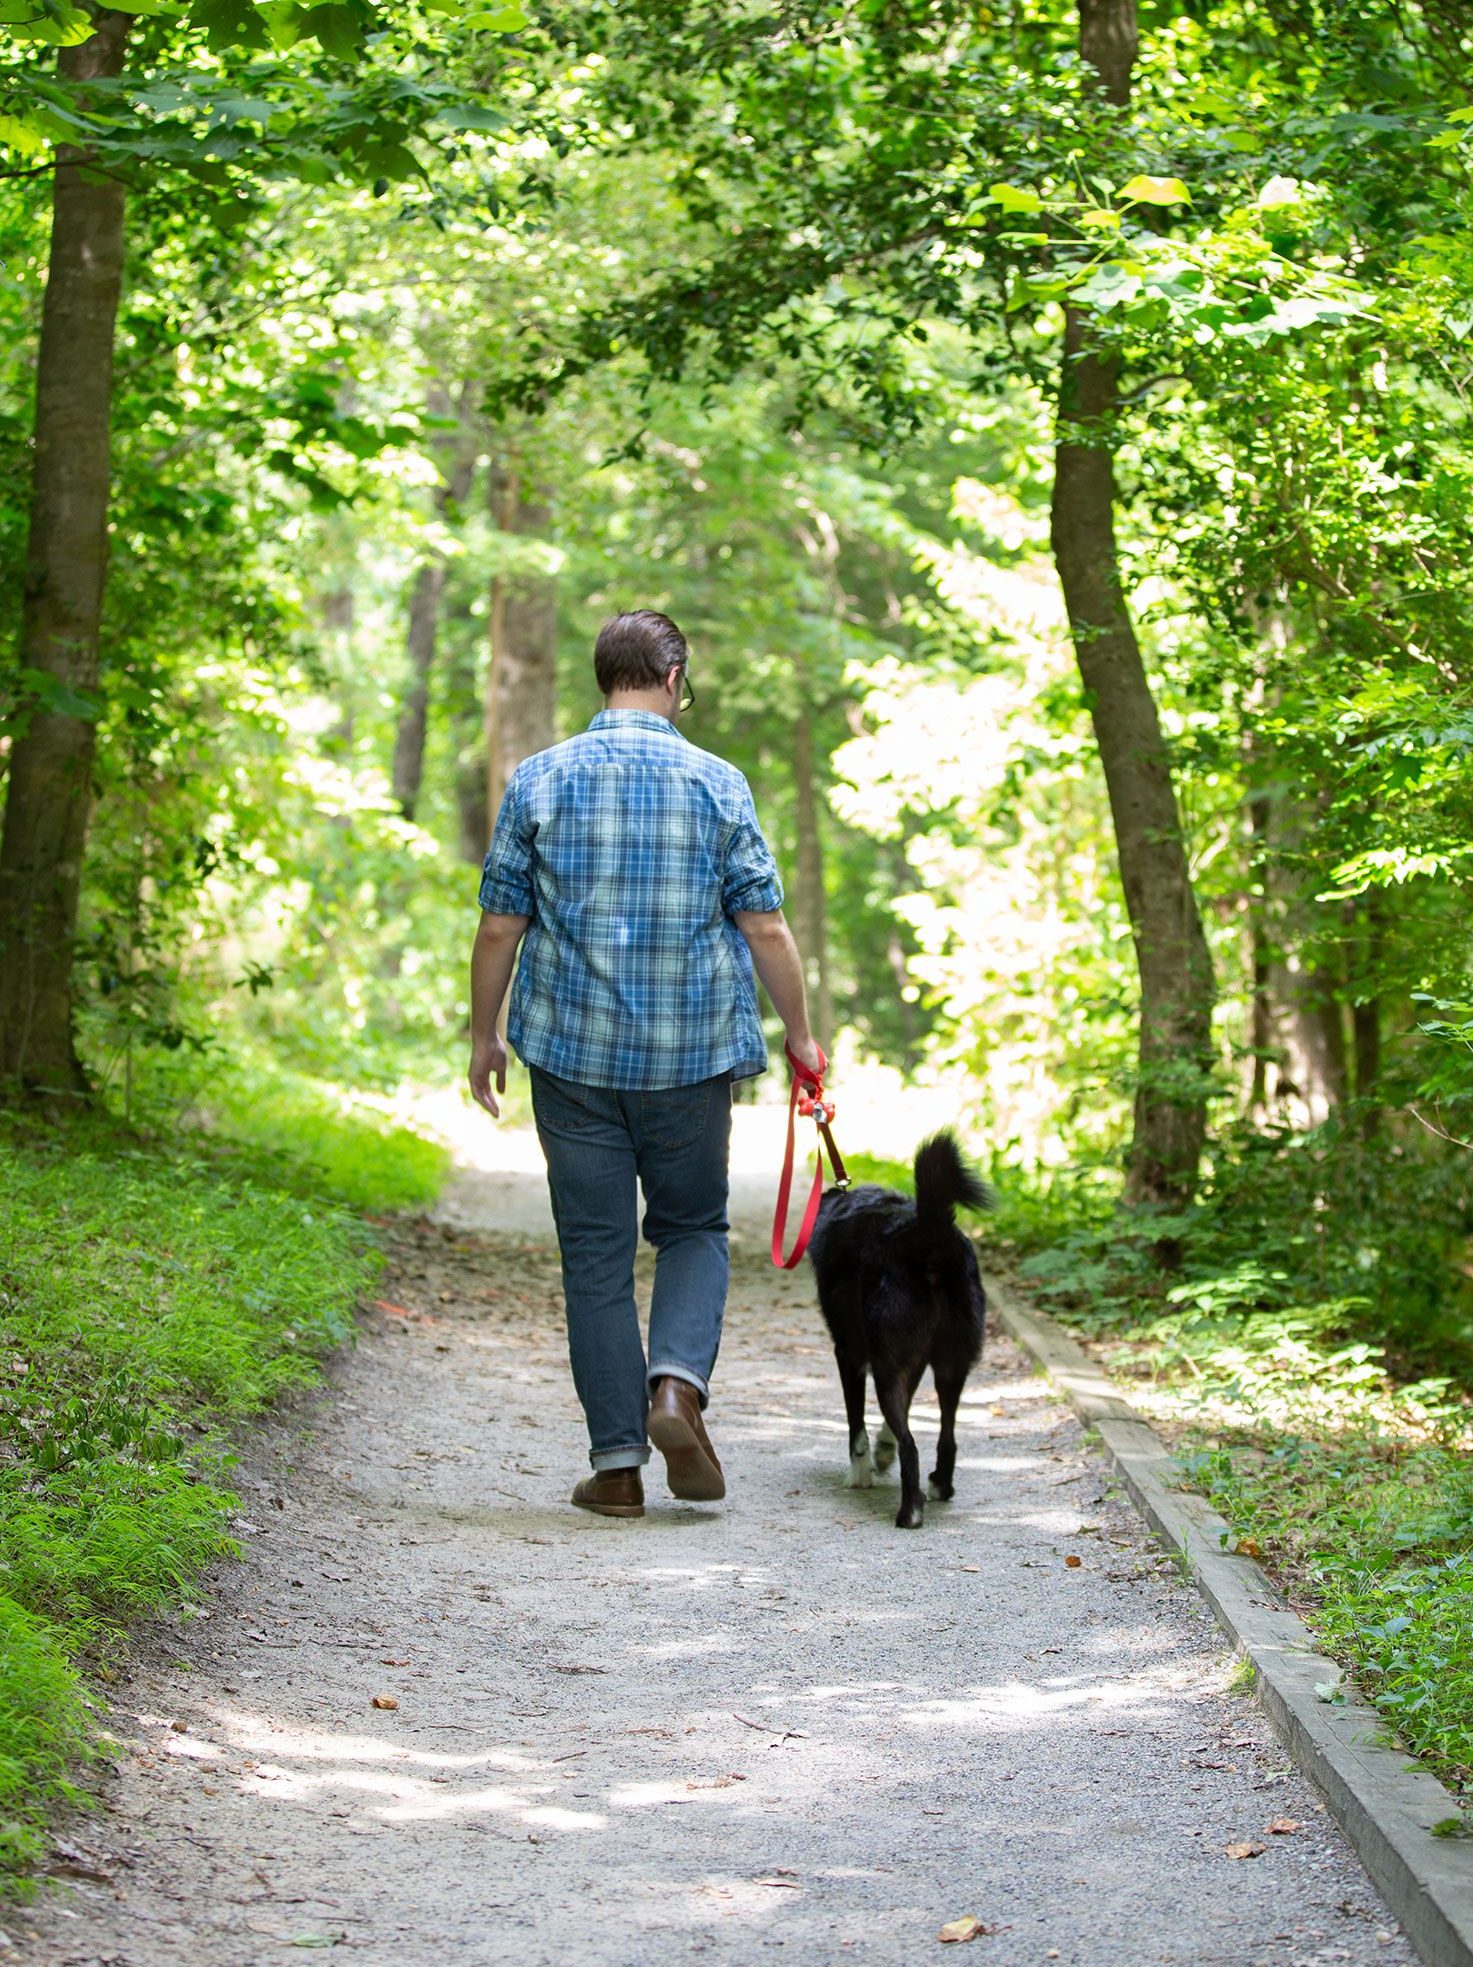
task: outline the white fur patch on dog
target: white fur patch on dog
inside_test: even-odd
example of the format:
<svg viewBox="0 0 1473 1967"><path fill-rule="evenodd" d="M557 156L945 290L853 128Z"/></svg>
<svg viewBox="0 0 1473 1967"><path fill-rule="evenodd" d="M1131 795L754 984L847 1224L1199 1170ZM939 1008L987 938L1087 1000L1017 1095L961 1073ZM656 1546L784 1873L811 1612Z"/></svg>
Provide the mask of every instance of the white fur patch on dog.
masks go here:
<svg viewBox="0 0 1473 1967"><path fill-rule="evenodd" d="M887 1423L882 1423L878 1435L874 1453L875 1467L882 1472L886 1470L894 1463L897 1446L896 1438Z"/></svg>
<svg viewBox="0 0 1473 1967"><path fill-rule="evenodd" d="M874 1486L876 1472L875 1459L866 1433L861 1453L851 1453L847 1485L851 1488L868 1488Z"/></svg>
<svg viewBox="0 0 1473 1967"><path fill-rule="evenodd" d="M948 1499L945 1493L933 1480L928 1479L927 1486L927 1492L930 1499L936 1501Z"/></svg>

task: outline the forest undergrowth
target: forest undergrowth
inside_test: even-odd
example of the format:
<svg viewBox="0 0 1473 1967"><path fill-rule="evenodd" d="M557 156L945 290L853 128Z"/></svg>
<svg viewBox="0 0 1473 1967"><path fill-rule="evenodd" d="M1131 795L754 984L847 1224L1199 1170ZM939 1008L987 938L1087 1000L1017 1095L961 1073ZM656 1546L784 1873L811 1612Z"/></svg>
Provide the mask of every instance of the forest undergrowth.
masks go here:
<svg viewBox="0 0 1473 1967"><path fill-rule="evenodd" d="M1465 1168L1379 1134L1365 1138L1355 1112L1310 1136L1236 1131L1217 1143L1200 1202L1176 1215L1118 1213L1088 1187L1062 1180L1043 1190L1004 1185L988 1234L989 1261L1014 1271L1031 1295L1084 1337L1176 1448L1191 1481L1227 1519L1236 1548L1261 1559L1333 1657L1346 1668L1401 1742L1463 1796L1473 1787L1473 1411L1473 1303L1467 1271L1469 1195Z"/></svg>

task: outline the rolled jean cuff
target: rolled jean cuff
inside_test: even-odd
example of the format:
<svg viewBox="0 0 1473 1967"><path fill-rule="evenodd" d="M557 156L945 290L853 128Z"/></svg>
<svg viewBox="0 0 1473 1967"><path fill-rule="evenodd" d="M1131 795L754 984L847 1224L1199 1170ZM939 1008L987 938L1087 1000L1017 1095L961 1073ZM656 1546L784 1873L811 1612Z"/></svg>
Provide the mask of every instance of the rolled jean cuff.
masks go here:
<svg viewBox="0 0 1473 1967"><path fill-rule="evenodd" d="M709 1399L709 1388L707 1380L693 1369L674 1363L660 1363L650 1365L647 1375L647 1383L652 1394L658 1380L664 1377L677 1378L693 1386L699 1394L701 1410L705 1410Z"/></svg>
<svg viewBox="0 0 1473 1967"><path fill-rule="evenodd" d="M650 1448L646 1445L590 1452L590 1464L595 1472L643 1467L650 1459Z"/></svg>

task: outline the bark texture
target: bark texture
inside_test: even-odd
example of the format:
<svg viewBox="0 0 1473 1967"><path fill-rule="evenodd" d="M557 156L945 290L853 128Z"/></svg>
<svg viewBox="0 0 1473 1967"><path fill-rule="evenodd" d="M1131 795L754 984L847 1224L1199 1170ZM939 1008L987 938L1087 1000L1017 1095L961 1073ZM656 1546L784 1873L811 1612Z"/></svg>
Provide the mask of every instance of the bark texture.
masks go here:
<svg viewBox="0 0 1473 1967"><path fill-rule="evenodd" d="M1129 1202L1175 1204L1189 1196L1195 1185L1206 1126L1206 1078L1211 1065L1212 966L1192 885L1166 745L1121 581L1114 518L1116 491L1112 444L1119 399L1119 359L1093 339L1088 316L1072 305L1066 308L1051 536L1082 680L1085 684L1109 796L1121 875L1137 955L1141 994L1138 1081L1126 1192ZM1080 0L1080 53L1096 69L1104 98L1121 108L1128 103L1137 36L1134 0Z"/></svg>
<svg viewBox="0 0 1473 1967"><path fill-rule="evenodd" d="M1341 921L1313 898L1317 879L1305 866L1309 817L1295 789L1277 785L1250 800L1257 891L1253 909L1255 1078L1253 1106L1255 1117L1300 1128L1321 1125L1345 1100L1349 1091L1349 1059L1346 1042Z"/></svg>
<svg viewBox="0 0 1473 1967"><path fill-rule="evenodd" d="M439 610L446 577L446 562L440 553L431 553L416 569L411 583L406 641L410 675L397 723L392 766L393 794L406 818L413 819L422 784L430 677L435 659ZM433 498L436 517L443 522L455 517L468 496L479 452L472 404L474 391L465 384L457 407L442 386L431 391L429 409L440 418L458 411L458 427L440 462L442 481Z"/></svg>
<svg viewBox="0 0 1473 1967"><path fill-rule="evenodd" d="M88 170L82 149L58 147L53 185L51 239L38 354L34 457L20 648L21 666L37 675L32 704L12 750L0 859L0 1074L41 1092L84 1095L87 1089L74 1038L73 967L80 880L92 794L96 722L75 701L94 696L98 685L100 621L106 571L114 337L124 258L125 194L121 183ZM119 75L133 17L99 8L90 39L58 53L58 72L72 82Z"/></svg>
<svg viewBox="0 0 1473 1967"><path fill-rule="evenodd" d="M556 700L556 587L550 576L538 573L498 576L493 583L491 602L491 660L487 671L484 700L487 843L509 778L521 760L555 742ZM550 517L547 505L534 494L525 497L519 469L513 464L494 467L492 489L493 515L501 531L526 537L547 537Z"/></svg>

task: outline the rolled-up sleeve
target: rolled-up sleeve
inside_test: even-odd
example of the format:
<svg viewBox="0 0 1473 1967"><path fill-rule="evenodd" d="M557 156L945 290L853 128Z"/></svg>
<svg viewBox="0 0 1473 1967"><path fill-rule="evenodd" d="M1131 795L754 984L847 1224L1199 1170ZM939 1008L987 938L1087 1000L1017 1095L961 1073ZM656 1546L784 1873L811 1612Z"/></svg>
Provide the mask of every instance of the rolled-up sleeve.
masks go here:
<svg viewBox="0 0 1473 1967"><path fill-rule="evenodd" d="M722 902L724 913L777 911L783 904L784 889L773 857L762 833L749 786L743 781L726 844L722 880Z"/></svg>
<svg viewBox="0 0 1473 1967"><path fill-rule="evenodd" d="M490 846L483 865L479 891L480 909L496 914L528 916L535 915L535 893L532 876L534 826L529 825L525 815L519 771L513 774L501 802Z"/></svg>

